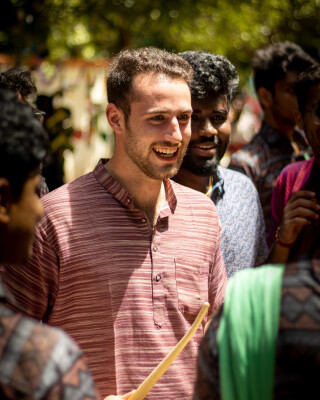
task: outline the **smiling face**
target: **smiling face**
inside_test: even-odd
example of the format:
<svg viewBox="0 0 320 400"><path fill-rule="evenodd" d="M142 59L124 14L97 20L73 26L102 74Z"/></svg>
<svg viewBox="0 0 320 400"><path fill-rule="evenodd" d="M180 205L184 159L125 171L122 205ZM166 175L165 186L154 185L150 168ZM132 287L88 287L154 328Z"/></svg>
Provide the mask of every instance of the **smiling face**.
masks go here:
<svg viewBox="0 0 320 400"><path fill-rule="evenodd" d="M196 100L192 101L193 110L191 128L192 126L192 133L190 142L184 159L182 164L182 168L188 170L196 175L207 176L211 175L217 167L227 148L229 142L231 131L231 125L228 116L229 107L226 95L221 95L214 99L208 98L200 101Z"/></svg>
<svg viewBox="0 0 320 400"><path fill-rule="evenodd" d="M138 170L151 179L160 180L174 176L177 172L182 161L191 133L190 121L192 112L190 91L188 86L184 81L170 78L160 74L141 74L134 78L133 88L135 100L130 105L130 115L121 132L123 146L122 159L127 168Z"/></svg>

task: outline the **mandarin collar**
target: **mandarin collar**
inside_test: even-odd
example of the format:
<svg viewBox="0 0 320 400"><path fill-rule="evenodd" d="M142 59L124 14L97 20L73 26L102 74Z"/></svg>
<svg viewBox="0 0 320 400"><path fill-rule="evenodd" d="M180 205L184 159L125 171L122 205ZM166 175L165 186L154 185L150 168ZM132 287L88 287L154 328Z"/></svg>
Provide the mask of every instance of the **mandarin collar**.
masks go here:
<svg viewBox="0 0 320 400"><path fill-rule="evenodd" d="M127 208L131 209L135 208L134 204L134 200L132 196L126 189L122 187L120 183L110 175L108 171L106 170L105 165L110 159L100 159L97 165L93 171L93 174L97 180L105 189L109 193L118 201ZM174 212L176 208L177 203L177 199L172 186L170 179L166 179L163 181L166 195L166 204L161 210L161 217L166 216Z"/></svg>

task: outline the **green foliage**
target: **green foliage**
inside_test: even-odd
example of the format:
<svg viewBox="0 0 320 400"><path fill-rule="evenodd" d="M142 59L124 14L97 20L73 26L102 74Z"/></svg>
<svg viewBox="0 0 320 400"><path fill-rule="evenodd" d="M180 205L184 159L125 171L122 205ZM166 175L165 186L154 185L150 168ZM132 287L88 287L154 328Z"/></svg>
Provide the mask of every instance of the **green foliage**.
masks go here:
<svg viewBox="0 0 320 400"><path fill-rule="evenodd" d="M225 55L236 65L243 80L247 78L250 70L250 60L255 49L275 41L284 40L295 41L314 56L319 59L320 37L320 0L242 0L235 2L230 0L64 0L2 0L3 8L9 11L0 16L0 51L13 53L19 56L35 53L40 56L49 55L51 59L56 60L67 57L100 58L110 57L121 49L153 45L175 51L181 51L192 49L210 51Z"/></svg>

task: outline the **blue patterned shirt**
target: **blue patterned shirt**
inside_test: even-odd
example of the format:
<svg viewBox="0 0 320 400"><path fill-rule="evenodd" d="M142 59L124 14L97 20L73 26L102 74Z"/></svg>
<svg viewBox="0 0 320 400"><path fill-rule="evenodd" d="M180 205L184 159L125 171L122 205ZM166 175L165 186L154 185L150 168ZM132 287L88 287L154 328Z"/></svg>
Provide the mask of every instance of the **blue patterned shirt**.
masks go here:
<svg viewBox="0 0 320 400"><path fill-rule="evenodd" d="M262 210L257 190L251 180L243 174L219 166L214 177L214 186L211 194L211 198L215 203L222 226L221 249L225 264L228 278L229 278L237 271L255 266L263 263L267 256L268 252L266 243L264 219Z"/></svg>

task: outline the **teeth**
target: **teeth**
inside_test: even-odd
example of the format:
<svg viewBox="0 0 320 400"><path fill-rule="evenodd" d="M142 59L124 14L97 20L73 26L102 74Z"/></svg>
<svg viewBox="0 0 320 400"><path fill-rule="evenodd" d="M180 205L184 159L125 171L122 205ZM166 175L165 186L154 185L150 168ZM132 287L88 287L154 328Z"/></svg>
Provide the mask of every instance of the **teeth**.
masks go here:
<svg viewBox="0 0 320 400"><path fill-rule="evenodd" d="M214 148L214 145L210 144L211 145L198 145L197 147L201 149L210 149Z"/></svg>
<svg viewBox="0 0 320 400"><path fill-rule="evenodd" d="M155 147L154 150L159 153L163 154L172 155L177 151L177 148L161 148Z"/></svg>

